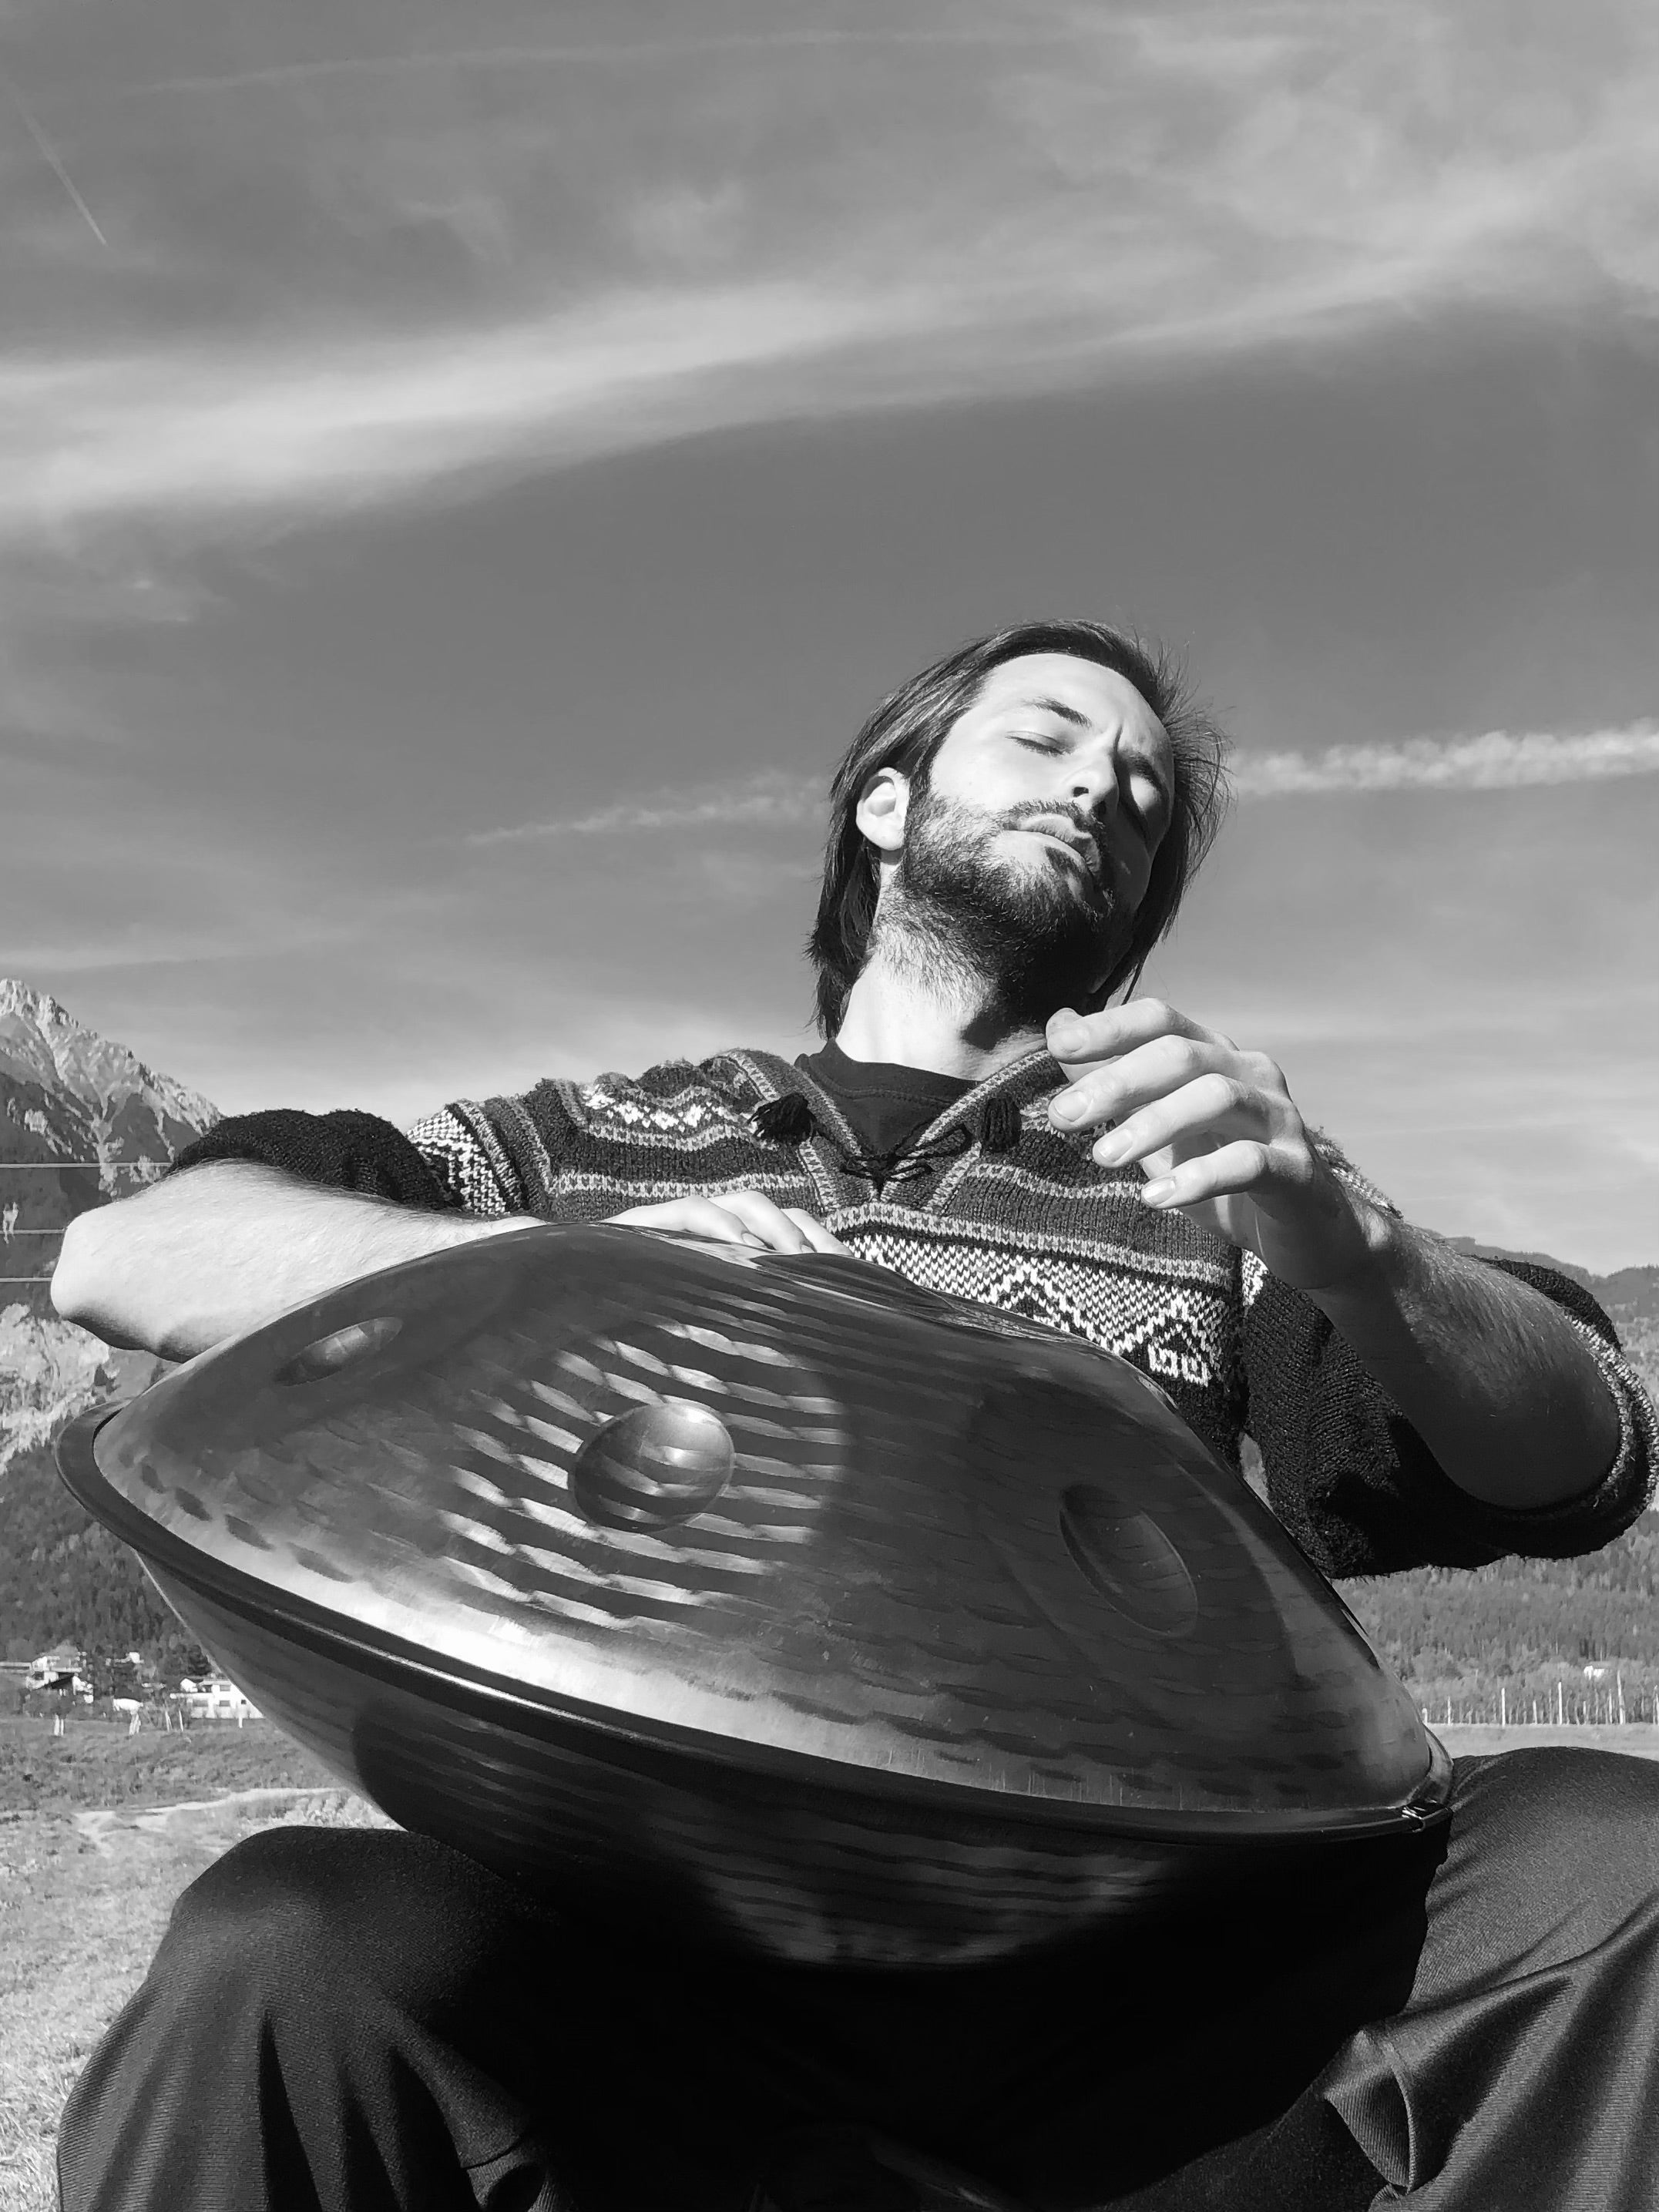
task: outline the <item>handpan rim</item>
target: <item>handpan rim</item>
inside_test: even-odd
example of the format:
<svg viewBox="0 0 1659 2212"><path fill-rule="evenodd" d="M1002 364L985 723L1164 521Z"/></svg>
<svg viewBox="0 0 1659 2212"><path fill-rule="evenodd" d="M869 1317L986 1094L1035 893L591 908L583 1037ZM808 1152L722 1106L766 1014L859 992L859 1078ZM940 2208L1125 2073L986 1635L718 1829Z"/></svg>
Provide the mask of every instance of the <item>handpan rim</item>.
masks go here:
<svg viewBox="0 0 1659 2212"><path fill-rule="evenodd" d="M1362 1838L1437 1826L1450 1817L1451 1763L1438 1739L1427 1730L1430 1770L1405 1801L1382 1808L1159 1808L1028 1798L958 1781L855 1765L810 1752L629 1716L493 1673L449 1652L435 1661L432 1651L382 1630L368 1636L345 1616L246 1574L151 1520L110 1483L96 1462L95 1443L100 1431L133 1401L94 1405L64 1425L54 1445L58 1474L75 1501L134 1551L147 1567L213 1601L335 1656L350 1655L354 1666L392 1681L419 1676L424 1692L453 1706L511 1710L515 1723L532 1734L571 1735L668 1759L702 1776L728 1775L809 1790L818 1783L848 1804L933 1809L975 1826L1023 1832L1065 1830L1183 1844L1278 1839Z"/></svg>

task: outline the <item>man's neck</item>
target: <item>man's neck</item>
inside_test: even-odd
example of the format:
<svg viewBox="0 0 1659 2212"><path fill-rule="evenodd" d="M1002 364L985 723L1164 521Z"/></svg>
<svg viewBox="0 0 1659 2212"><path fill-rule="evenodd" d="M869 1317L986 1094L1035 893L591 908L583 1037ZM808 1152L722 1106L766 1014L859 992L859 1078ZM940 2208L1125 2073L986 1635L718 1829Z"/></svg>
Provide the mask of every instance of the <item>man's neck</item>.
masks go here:
<svg viewBox="0 0 1659 2212"><path fill-rule="evenodd" d="M966 977L958 989L940 990L935 979L925 980L876 956L857 979L849 992L835 1042L854 1060L897 1064L977 1082L1043 1044L1043 1031L1040 1028L1010 1027L988 994L977 994Z"/></svg>

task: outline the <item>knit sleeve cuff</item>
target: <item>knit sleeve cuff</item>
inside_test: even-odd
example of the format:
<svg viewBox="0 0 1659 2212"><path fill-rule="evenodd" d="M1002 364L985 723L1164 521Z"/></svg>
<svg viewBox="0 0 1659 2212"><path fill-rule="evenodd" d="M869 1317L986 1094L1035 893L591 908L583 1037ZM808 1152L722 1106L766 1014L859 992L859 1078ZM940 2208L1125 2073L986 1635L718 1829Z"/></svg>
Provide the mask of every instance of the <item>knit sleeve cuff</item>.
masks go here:
<svg viewBox="0 0 1659 2212"><path fill-rule="evenodd" d="M172 1174L224 1161L270 1166L307 1183L431 1211L449 1211L455 1203L418 1148L391 1123L362 1110L342 1109L319 1115L297 1109L276 1109L225 1119L180 1152L171 1166Z"/></svg>
<svg viewBox="0 0 1659 2212"><path fill-rule="evenodd" d="M405 1134L447 1194L449 1202L473 1216L499 1218L527 1212L526 1199L509 1162L481 1109L466 1103L447 1106L413 1124Z"/></svg>

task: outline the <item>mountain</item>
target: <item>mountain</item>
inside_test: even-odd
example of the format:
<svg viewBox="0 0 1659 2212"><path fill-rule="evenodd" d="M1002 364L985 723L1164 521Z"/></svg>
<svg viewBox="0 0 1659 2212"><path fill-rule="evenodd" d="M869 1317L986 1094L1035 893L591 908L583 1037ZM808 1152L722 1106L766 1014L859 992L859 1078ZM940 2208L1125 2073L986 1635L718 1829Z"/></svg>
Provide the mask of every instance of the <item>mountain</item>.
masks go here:
<svg viewBox="0 0 1659 2212"><path fill-rule="evenodd" d="M162 1169L183 1146L221 1118L210 1102L146 1066L128 1047L106 1040L76 1020L57 1000L14 979L0 979L0 1306L49 1317L50 1302L45 1286L63 1230L75 1215L131 1189Z"/></svg>
<svg viewBox="0 0 1659 2212"><path fill-rule="evenodd" d="M220 1118L213 1104L81 1024L56 1000L16 980L0 979L0 1486L13 1457L46 1443L69 1416L99 1397L142 1389L161 1366L146 1354L114 1352L52 1313L47 1284L63 1230L75 1216L131 1190L163 1169L180 1148Z"/></svg>

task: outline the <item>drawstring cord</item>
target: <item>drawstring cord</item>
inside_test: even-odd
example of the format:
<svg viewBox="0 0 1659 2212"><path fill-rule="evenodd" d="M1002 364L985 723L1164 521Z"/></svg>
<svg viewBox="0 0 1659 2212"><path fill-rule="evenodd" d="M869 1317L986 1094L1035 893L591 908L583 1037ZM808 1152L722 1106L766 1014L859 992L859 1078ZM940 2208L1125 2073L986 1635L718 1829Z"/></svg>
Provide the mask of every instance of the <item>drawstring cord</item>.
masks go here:
<svg viewBox="0 0 1659 2212"><path fill-rule="evenodd" d="M835 1147L842 1172L870 1181L879 1189L887 1184L918 1179L936 1165L960 1158L975 1142L975 1133L962 1124L930 1142L879 1151L861 1146L850 1152L831 1132L824 1130L803 1093L791 1092L756 1107L750 1118L757 1134L768 1141L799 1146L816 1134ZM977 1135L981 1149L988 1153L1011 1152L1018 1144L1023 1129L1018 1109L1005 1097L988 1100L981 1117Z"/></svg>

